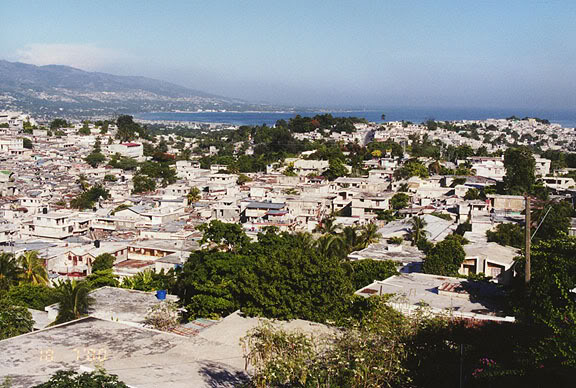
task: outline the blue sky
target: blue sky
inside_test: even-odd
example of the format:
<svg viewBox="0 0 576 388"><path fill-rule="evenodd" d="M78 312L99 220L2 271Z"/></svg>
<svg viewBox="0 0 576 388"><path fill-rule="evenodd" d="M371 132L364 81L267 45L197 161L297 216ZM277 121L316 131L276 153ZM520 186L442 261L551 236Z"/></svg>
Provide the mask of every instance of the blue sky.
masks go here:
<svg viewBox="0 0 576 388"><path fill-rule="evenodd" d="M286 1L262 0L151 1L111 0L88 1L46 0L1 0L0 5L0 58L37 64L66 64L89 70L154 77L209 92L256 101L315 106L477 107L528 108L571 110L576 109L576 0L536 0L414 0Z"/></svg>

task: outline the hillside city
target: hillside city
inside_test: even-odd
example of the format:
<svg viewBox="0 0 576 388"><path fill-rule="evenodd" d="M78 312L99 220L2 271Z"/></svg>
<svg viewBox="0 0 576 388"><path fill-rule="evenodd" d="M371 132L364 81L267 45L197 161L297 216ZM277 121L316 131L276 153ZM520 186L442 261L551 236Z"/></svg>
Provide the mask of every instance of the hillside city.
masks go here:
<svg viewBox="0 0 576 388"><path fill-rule="evenodd" d="M358 117L299 116L260 126L140 121L129 115L107 116L87 121L13 111L0 112L0 341L0 373L7 387L45 387L58 370L79 370L104 379L117 376L116 386L147 387L269 387L371 387L530 386L554 379L560 387L573 383L576 354L575 265L576 243L576 130L538 118L513 116L503 119L411 122L395 121L370 122Z"/></svg>

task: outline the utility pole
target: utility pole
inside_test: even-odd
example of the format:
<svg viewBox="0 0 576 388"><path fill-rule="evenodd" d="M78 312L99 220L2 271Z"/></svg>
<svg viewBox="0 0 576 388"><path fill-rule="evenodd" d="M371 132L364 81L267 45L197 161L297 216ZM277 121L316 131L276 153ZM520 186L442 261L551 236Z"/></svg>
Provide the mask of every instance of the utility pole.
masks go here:
<svg viewBox="0 0 576 388"><path fill-rule="evenodd" d="M531 216L530 197L527 195L525 195L525 256L526 260L525 265L525 283L528 284L531 278L531 261L530 257L531 245L531 232L530 228L531 224Z"/></svg>

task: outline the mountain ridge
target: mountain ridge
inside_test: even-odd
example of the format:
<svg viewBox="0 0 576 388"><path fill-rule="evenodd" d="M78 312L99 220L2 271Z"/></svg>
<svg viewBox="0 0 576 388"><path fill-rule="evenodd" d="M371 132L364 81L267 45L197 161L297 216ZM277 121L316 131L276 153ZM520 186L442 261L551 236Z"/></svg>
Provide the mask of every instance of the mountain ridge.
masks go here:
<svg viewBox="0 0 576 388"><path fill-rule="evenodd" d="M253 110L270 110L276 108L263 104L252 104L239 99L225 97L185 87L166 81L140 76L123 76L100 72L92 72L65 65L48 65L40 66L18 62L12 62L0 59L0 109L10 109L25 110L32 113L41 113L48 114L52 111L74 115L89 115L113 113L133 113L157 111L234 110L242 111Z"/></svg>

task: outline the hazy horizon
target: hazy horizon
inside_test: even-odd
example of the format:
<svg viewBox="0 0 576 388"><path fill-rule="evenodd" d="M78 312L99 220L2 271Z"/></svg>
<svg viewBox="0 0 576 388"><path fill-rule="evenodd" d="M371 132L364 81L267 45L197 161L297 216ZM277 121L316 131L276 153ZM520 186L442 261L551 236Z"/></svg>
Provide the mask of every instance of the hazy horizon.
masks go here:
<svg viewBox="0 0 576 388"><path fill-rule="evenodd" d="M512 109L573 111L576 104L576 42L576 4L568 1L487 1L480 4L462 4L456 1L440 0L435 2L397 1L350 1L273 3L264 1L174 2L146 4L136 1L85 3L65 0L53 3L7 0L0 3L0 13L11 16L0 25L0 51L6 60L42 65L55 64L121 75L139 75L163 80L210 93L257 102L306 107L357 108L375 109L390 107Z"/></svg>

